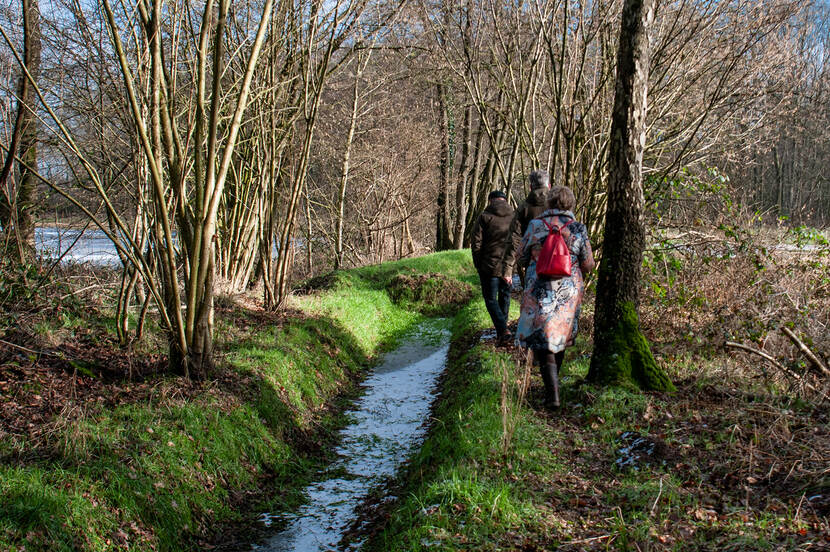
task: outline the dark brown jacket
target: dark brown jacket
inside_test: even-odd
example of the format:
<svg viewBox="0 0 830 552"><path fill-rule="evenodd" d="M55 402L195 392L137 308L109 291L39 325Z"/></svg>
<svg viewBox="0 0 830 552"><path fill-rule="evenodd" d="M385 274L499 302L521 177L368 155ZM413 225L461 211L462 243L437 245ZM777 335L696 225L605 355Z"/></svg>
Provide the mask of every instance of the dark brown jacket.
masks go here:
<svg viewBox="0 0 830 552"><path fill-rule="evenodd" d="M471 248L474 265L480 274L496 277L510 276L512 272L512 256L510 263L503 263L505 249L511 241L510 234L510 226L515 212L506 200L496 200L490 202L486 209L480 215L474 229L471 240Z"/></svg>
<svg viewBox="0 0 830 552"><path fill-rule="evenodd" d="M548 188L538 188L531 191L524 202L516 209L515 214L511 223L511 239L505 248L503 264L513 267L517 261L516 256L521 240L529 225L530 221L544 212L547 208L547 198Z"/></svg>

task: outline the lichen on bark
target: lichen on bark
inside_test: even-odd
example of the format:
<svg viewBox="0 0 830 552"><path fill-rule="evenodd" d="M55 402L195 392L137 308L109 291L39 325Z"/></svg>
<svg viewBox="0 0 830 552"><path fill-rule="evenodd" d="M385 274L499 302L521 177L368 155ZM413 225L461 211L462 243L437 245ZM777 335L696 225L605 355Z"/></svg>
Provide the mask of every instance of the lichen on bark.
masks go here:
<svg viewBox="0 0 830 552"><path fill-rule="evenodd" d="M637 311L633 303L626 303L621 306L622 315L616 328L606 337L610 342L598 352L602 356L592 359L589 378L600 383L629 387L634 386L639 389L672 392L676 390L666 373L655 361L648 342L640 330Z"/></svg>

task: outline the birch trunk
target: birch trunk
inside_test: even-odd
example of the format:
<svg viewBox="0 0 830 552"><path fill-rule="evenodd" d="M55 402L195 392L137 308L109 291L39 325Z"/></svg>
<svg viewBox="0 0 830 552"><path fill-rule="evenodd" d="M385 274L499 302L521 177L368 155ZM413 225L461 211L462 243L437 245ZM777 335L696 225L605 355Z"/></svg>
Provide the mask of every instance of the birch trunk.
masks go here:
<svg viewBox="0 0 830 552"><path fill-rule="evenodd" d="M341 170L341 176L338 189L338 197L336 221L335 251L334 268L339 269L343 267L344 253L343 241L346 195L350 166L351 151L357 123L359 99L359 83L362 71L359 59L355 73L349 127L346 140Z"/></svg>

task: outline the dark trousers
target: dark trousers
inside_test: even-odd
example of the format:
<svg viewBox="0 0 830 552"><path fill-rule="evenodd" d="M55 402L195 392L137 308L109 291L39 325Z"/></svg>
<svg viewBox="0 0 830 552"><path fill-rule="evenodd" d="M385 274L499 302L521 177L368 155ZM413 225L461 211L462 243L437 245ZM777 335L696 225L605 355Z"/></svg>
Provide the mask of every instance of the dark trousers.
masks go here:
<svg viewBox="0 0 830 552"><path fill-rule="evenodd" d="M505 334L507 330L507 323L509 315L510 297L510 290L511 286L501 278L490 276L492 275L479 273L483 297L489 314L499 337Z"/></svg>
<svg viewBox="0 0 830 552"><path fill-rule="evenodd" d="M559 369L561 369L564 358L564 350L557 353L552 353L546 349L533 350L534 359L539 366L544 368L547 365L553 364Z"/></svg>

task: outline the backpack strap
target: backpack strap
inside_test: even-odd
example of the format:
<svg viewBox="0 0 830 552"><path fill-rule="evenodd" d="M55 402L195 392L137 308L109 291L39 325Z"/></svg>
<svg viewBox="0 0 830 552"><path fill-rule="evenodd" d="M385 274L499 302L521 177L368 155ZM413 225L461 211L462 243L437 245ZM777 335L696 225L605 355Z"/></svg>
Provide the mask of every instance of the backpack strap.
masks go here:
<svg viewBox="0 0 830 552"><path fill-rule="evenodd" d="M545 218L541 218L540 220L546 225L550 233L551 232L555 229L559 232L573 222L574 222L574 219L571 219L567 222L561 226L557 226L554 224L549 224L546 220Z"/></svg>

